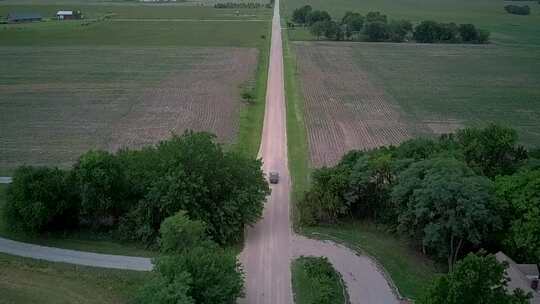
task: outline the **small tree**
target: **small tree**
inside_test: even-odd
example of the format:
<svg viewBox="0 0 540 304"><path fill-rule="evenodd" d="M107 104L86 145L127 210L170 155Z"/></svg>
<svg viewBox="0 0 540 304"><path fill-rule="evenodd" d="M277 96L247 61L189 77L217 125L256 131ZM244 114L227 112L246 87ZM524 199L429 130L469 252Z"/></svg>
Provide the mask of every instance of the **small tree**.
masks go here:
<svg viewBox="0 0 540 304"><path fill-rule="evenodd" d="M389 39L394 42L402 42L406 40L408 35L413 32L412 31L413 27L411 22L406 20L400 20L396 21L394 20L389 23L388 27L389 35Z"/></svg>
<svg viewBox="0 0 540 304"><path fill-rule="evenodd" d="M347 12L346 12L341 22L344 27L344 29L345 35L347 39L350 39L354 33L357 33L361 31L363 27L364 21L364 17L360 14L349 11Z"/></svg>
<svg viewBox="0 0 540 304"><path fill-rule="evenodd" d="M440 26L436 21L423 21L415 27L414 32L414 38L417 42L424 43L430 43L437 42L439 39L441 30Z"/></svg>
<svg viewBox="0 0 540 304"><path fill-rule="evenodd" d="M508 293L507 284L508 279L505 273L505 269L508 265L500 264L493 255L475 255L471 253L466 256L463 260L457 263L453 271L438 278L418 301L419 304L528 304L530 295L525 295L521 289L516 289L510 294Z"/></svg>
<svg viewBox="0 0 540 304"><path fill-rule="evenodd" d="M162 222L160 230L160 251L163 253L181 253L192 248L199 246L204 246L204 243L207 242L208 238L205 231L207 226L201 221L193 221L188 218L185 211L180 211L176 214L167 218Z"/></svg>
<svg viewBox="0 0 540 304"><path fill-rule="evenodd" d="M368 12L366 16L366 22L378 22L387 23L387 16L382 14L381 13L377 11L378 12Z"/></svg>

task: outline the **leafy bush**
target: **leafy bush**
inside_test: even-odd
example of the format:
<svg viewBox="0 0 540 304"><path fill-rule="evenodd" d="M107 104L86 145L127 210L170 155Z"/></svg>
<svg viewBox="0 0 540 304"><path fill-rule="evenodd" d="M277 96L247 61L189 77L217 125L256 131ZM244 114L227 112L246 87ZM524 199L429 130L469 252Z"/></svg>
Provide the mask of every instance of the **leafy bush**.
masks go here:
<svg viewBox="0 0 540 304"><path fill-rule="evenodd" d="M504 8L507 12L511 14L522 15L529 15L530 13L530 7L527 5L522 6L516 5L506 5Z"/></svg>
<svg viewBox="0 0 540 304"><path fill-rule="evenodd" d="M315 11L311 11L306 17L306 23L310 26L316 22L320 22L331 21L332 19L328 12L324 11L316 10Z"/></svg>
<svg viewBox="0 0 540 304"><path fill-rule="evenodd" d="M415 27L414 34L414 38L417 42L424 43L435 43L439 42L452 43L460 42L471 43L487 43L489 40L489 31L479 30L472 24L462 24L458 26L454 23L440 23L433 21L423 21Z"/></svg>
<svg viewBox="0 0 540 304"><path fill-rule="evenodd" d="M309 290L299 290L300 285L301 283L296 281L301 278L293 278L293 282L296 286L297 296L305 297L309 296L309 303L328 304L343 303L343 293L341 285L341 278L326 257L301 257L293 262L294 267L301 267L295 271L295 274L299 276L298 270L304 272L301 279L307 279L309 282L302 282L302 284L309 284ZM309 292L311 293L308 295L303 295L302 292Z"/></svg>
<svg viewBox="0 0 540 304"><path fill-rule="evenodd" d="M72 179L68 173L57 168L35 167L31 167L23 166L18 168L13 175L13 182L9 185L6 195L7 199L4 208L4 219L8 226L28 232L39 232L58 229L64 229L71 228L77 224L78 219L80 202L74 191Z"/></svg>
<svg viewBox="0 0 540 304"><path fill-rule="evenodd" d="M206 228L205 224L199 221L193 221L189 219L184 211L180 211L176 214L167 218L162 222L160 230L161 237L160 238L160 251L163 253L180 253L195 247L203 245L207 240L207 236L205 232Z"/></svg>

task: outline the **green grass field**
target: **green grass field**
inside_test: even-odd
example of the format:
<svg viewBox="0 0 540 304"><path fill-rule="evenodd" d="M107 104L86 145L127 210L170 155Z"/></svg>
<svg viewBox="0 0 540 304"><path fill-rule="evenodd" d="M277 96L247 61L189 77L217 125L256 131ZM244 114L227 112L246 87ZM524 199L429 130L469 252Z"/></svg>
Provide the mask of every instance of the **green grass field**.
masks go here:
<svg viewBox="0 0 540 304"><path fill-rule="evenodd" d="M321 282L309 274L305 267L311 266L316 268L319 265L313 262L318 258L310 257L300 257L291 262L292 285L295 304L310 304L317 303L321 296ZM342 282L338 279L339 277L331 265L336 280L331 281L327 280L324 281L327 285L335 294L340 295L336 298L332 299L334 304L346 304L344 292L345 288ZM327 271L319 267L319 271Z"/></svg>
<svg viewBox="0 0 540 304"><path fill-rule="evenodd" d="M102 269L57 263L52 263L0 254L0 304L37 303L49 304L69 303L86 304L131 303L136 292L150 277L151 273Z"/></svg>
<svg viewBox="0 0 540 304"><path fill-rule="evenodd" d="M370 223L358 222L351 222L338 225L315 227L305 227L301 233L311 237L334 240L360 252L365 253L375 258L384 268L390 275L402 295L409 298L414 299L418 297L423 289L435 278L440 267L411 248L405 241L398 239L393 235L386 232L381 228Z"/></svg>
<svg viewBox="0 0 540 304"><path fill-rule="evenodd" d="M510 2L485 0L458 0L454 1L436 0L367 0L363 1L345 0L326 1L322 0L286 0L283 4L284 17L289 18L293 10L303 5L309 4L315 9L327 10L335 18L341 18L345 12L350 10L359 12L365 15L368 11L379 11L392 19L406 19L416 22L424 20L433 20L441 22L472 23L481 28L491 31L493 42L508 44L540 45L540 35L538 35L538 27L540 23L540 5L535 1L516 2L512 0L511 4L522 5L526 4L531 6L531 16L521 16L508 14L502 7ZM294 30L290 38L296 39ZM305 33L301 34L300 40L306 37Z"/></svg>
<svg viewBox="0 0 540 304"><path fill-rule="evenodd" d="M437 126L450 122L454 127L473 126L482 126L488 123L495 122L515 128L520 136L521 142L530 147L540 147L540 52L535 47L491 45L440 45L355 43L350 45L356 65L367 71L371 81L384 89L417 125L423 126L428 132L438 133Z"/></svg>

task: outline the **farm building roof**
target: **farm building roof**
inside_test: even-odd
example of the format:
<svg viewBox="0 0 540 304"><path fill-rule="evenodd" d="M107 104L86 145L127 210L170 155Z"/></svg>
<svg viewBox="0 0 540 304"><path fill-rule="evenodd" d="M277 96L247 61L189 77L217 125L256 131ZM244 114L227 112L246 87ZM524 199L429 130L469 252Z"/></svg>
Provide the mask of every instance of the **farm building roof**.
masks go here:
<svg viewBox="0 0 540 304"><path fill-rule="evenodd" d="M10 12L8 15L8 19L11 20L23 20L40 19L42 18L41 14L37 13L27 12Z"/></svg>
<svg viewBox="0 0 540 304"><path fill-rule="evenodd" d="M58 10L57 15L73 15L73 11L59 11Z"/></svg>
<svg viewBox="0 0 540 304"><path fill-rule="evenodd" d="M533 264L518 264L512 260L512 259L501 252L497 252L495 256L499 262L507 262L509 266L506 270L506 275L507 273L509 279L508 286L511 292L512 291L517 288L520 288L526 292L532 292L533 297L530 301L531 304L540 304L540 293L531 289L531 281L533 277L538 278L538 270L537 265Z"/></svg>

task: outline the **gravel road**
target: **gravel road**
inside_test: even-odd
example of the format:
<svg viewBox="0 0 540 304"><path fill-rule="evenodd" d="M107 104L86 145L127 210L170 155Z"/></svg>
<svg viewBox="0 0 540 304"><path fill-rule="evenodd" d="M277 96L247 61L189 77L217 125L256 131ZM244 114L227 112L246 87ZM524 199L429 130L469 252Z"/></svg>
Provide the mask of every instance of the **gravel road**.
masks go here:
<svg viewBox="0 0 540 304"><path fill-rule="evenodd" d="M263 215L263 219L254 226L247 229L245 247L240 257L246 276L246 297L238 302L249 304L286 304L293 303L290 266L291 259L302 255L311 256L327 256L334 266L342 275L350 296L351 304L390 304L399 303L382 273L368 257L358 255L347 248L332 242L314 240L293 234L289 221L290 189L290 181L288 167L286 127L286 108L284 94L282 44L279 7L279 0L275 0L274 10L266 101L266 109L259 157L263 159L263 168L265 172L276 171L280 173L280 183L272 186L272 193L268 198Z"/></svg>

